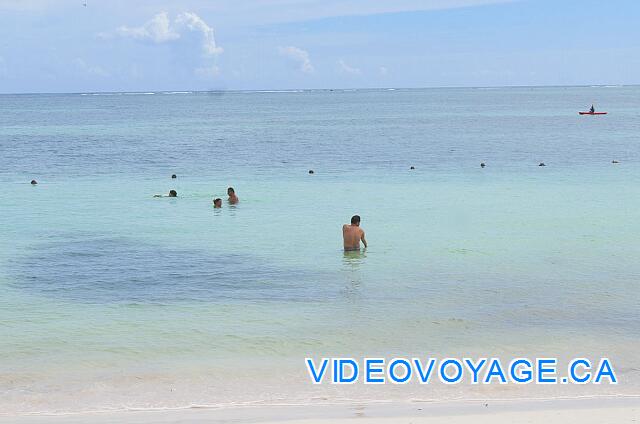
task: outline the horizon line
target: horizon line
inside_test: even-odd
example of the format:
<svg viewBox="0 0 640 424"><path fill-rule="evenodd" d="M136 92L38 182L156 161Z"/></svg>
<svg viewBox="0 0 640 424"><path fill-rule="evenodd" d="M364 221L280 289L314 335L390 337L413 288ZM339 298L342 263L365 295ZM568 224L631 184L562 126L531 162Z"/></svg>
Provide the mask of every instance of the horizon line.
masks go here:
<svg viewBox="0 0 640 424"><path fill-rule="evenodd" d="M136 94L177 93L191 94L196 93L253 92L290 92L351 90L355 91L360 90L413 90L436 89L494 89L517 88L605 88L628 87L640 86L640 83L624 84L597 84L574 84L562 85L558 84L542 85L512 85L466 86L462 85L458 86L433 86L411 87L395 87L391 86L381 87L363 87L319 88L267 88L245 89L180 89L146 90L98 91L84 91L66 92L62 91L32 92L0 92L0 95L68 95L76 94L80 95L85 94L124 94L129 93Z"/></svg>

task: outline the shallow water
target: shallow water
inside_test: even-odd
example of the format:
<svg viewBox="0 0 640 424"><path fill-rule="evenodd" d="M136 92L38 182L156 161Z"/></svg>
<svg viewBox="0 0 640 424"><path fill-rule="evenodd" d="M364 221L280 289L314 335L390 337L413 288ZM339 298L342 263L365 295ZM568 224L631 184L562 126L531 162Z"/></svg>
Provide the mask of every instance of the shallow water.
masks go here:
<svg viewBox="0 0 640 424"><path fill-rule="evenodd" d="M205 93L138 95L0 95L0 180L3 186L0 243L0 403L2 411L53 411L321 401L640 394L640 312L638 214L640 203L640 87L568 87L558 88L461 89ZM304 357L367 355L400 356L611 356L622 382L616 386L490 387L453 386L362 387L311 386L304 367ZM340 227L354 212L362 215L370 246L364 254L342 253ZM213 210L210 199L222 196L232 184L241 198L239 206ZM577 112L594 102L610 113L602 117L578 117ZM151 197L176 188L177 199Z"/></svg>

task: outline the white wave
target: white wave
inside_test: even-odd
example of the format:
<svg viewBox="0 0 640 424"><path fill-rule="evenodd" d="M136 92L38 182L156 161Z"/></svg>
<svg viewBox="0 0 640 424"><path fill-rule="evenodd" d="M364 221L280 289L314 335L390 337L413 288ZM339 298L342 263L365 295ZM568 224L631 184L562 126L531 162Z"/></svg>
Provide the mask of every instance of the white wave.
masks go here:
<svg viewBox="0 0 640 424"><path fill-rule="evenodd" d="M254 91L250 91L253 93L300 93L304 91L302 90L258 90Z"/></svg>

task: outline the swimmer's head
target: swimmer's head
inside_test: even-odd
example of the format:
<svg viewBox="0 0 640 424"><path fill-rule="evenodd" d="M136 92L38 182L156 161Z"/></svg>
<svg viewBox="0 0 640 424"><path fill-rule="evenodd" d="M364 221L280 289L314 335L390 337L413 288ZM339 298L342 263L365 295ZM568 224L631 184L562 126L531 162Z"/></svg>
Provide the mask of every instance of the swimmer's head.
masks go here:
<svg viewBox="0 0 640 424"><path fill-rule="evenodd" d="M214 208L221 208L222 206L222 200L221 198L217 198L213 200Z"/></svg>
<svg viewBox="0 0 640 424"><path fill-rule="evenodd" d="M169 193L169 197L177 197L177 193L176 190L170 190Z"/></svg>
<svg viewBox="0 0 640 424"><path fill-rule="evenodd" d="M32 185L36 185L39 183L34 179L32 180L31 180L30 184Z"/></svg>
<svg viewBox="0 0 640 424"><path fill-rule="evenodd" d="M176 179L177 177L177 175L176 174L172 174L171 177L172 179Z"/></svg>
<svg viewBox="0 0 640 424"><path fill-rule="evenodd" d="M353 225L357 225L359 226L361 220L359 215L354 215L351 219L351 224Z"/></svg>
<svg viewBox="0 0 640 424"><path fill-rule="evenodd" d="M227 193L230 197L233 194L235 194L235 189L234 191L233 187L229 187L227 191Z"/></svg>

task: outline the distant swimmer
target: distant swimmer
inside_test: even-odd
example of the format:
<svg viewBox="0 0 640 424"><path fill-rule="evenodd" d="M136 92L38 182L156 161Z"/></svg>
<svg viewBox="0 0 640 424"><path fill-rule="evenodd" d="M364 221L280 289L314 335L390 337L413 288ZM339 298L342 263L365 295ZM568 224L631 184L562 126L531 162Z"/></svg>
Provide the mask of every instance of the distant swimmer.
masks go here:
<svg viewBox="0 0 640 424"><path fill-rule="evenodd" d="M176 174L172 174L171 177L172 179L176 179L177 177L177 175Z"/></svg>
<svg viewBox="0 0 640 424"><path fill-rule="evenodd" d="M32 185L36 185L39 183L34 179L32 180L31 180L30 184Z"/></svg>
<svg viewBox="0 0 640 424"><path fill-rule="evenodd" d="M487 165L483 162L480 164L481 168L483 168Z"/></svg>
<svg viewBox="0 0 640 424"><path fill-rule="evenodd" d="M215 208L222 208L222 200L221 198L217 198L213 200L214 209Z"/></svg>
<svg viewBox="0 0 640 424"><path fill-rule="evenodd" d="M157 194L152 197L158 198L167 197L177 197L177 193L176 190L170 190L168 195L165 195Z"/></svg>
<svg viewBox="0 0 640 424"><path fill-rule="evenodd" d="M239 201L239 199L235 193L235 192L234 188L230 187L229 187L227 191L228 196L228 202L233 205L237 204Z"/></svg>
<svg viewBox="0 0 640 424"><path fill-rule="evenodd" d="M309 170L308 173L310 174L314 174L314 170Z"/></svg>
<svg viewBox="0 0 640 424"><path fill-rule="evenodd" d="M547 165L543 162L540 162L538 166L540 167L544 167Z"/></svg>
<svg viewBox="0 0 640 424"><path fill-rule="evenodd" d="M360 250L360 242L361 240L365 248L367 248L367 243L365 237L365 233L360 227L360 215L354 215L351 219L351 224L343 224L343 234L344 250L347 251Z"/></svg>

